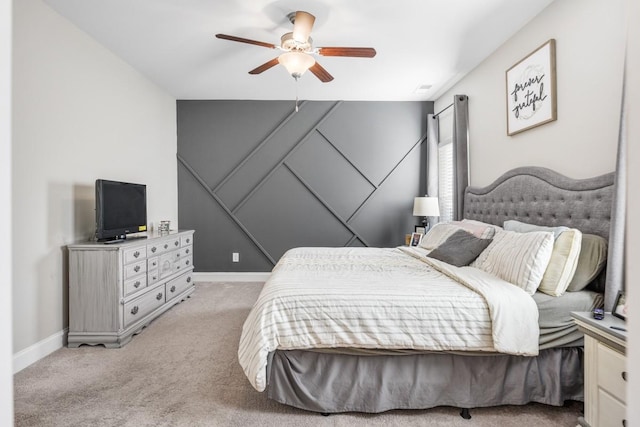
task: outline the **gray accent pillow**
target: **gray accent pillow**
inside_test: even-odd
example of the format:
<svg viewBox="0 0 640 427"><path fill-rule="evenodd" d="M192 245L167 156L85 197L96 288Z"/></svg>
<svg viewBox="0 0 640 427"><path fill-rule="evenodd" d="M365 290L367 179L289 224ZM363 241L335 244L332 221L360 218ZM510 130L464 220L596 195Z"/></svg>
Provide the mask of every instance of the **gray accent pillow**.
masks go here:
<svg viewBox="0 0 640 427"><path fill-rule="evenodd" d="M492 239L481 239L464 230L459 230L454 233L444 242L439 246L430 252L427 256L447 263L458 267L467 266L477 258L480 254L492 241Z"/></svg>
<svg viewBox="0 0 640 427"><path fill-rule="evenodd" d="M581 248L575 273L566 291L579 291L583 289L598 277L606 264L607 254L607 241L603 238L599 236L590 234L582 234Z"/></svg>

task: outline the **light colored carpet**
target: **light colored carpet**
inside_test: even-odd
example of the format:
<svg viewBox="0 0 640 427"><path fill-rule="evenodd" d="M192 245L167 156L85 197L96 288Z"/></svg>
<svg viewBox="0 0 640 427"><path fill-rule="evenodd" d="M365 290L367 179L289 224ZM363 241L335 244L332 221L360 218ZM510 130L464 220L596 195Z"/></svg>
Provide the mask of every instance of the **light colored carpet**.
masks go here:
<svg viewBox="0 0 640 427"><path fill-rule="evenodd" d="M575 426L582 405L574 402L567 407L553 407L536 404L473 409L471 421L462 419L457 408L448 407L411 411L393 411L373 415L353 413L332 415L327 417L289 407L270 400L252 388L238 364L236 353L242 325L261 288L262 283L198 283L191 298L166 312L121 349L85 346L75 349L63 348L15 375L15 406L16 426L326 426L458 426L465 427L488 426Z"/></svg>

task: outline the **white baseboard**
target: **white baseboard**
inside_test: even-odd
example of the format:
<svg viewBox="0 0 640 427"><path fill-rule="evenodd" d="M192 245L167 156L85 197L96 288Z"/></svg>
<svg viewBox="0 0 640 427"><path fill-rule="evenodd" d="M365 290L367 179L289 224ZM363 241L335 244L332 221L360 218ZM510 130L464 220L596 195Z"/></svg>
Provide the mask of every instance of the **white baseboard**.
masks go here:
<svg viewBox="0 0 640 427"><path fill-rule="evenodd" d="M18 352L13 355L13 373L21 372L20 371L43 358L66 345L66 340L68 328L67 328L54 334Z"/></svg>
<svg viewBox="0 0 640 427"><path fill-rule="evenodd" d="M13 374L19 372L34 363L66 345L66 340L68 328L54 334L18 352L13 355ZM194 281L199 282L265 282L269 277L271 272L198 272L193 274Z"/></svg>
<svg viewBox="0 0 640 427"><path fill-rule="evenodd" d="M270 276L271 272L193 272L194 282L265 282Z"/></svg>

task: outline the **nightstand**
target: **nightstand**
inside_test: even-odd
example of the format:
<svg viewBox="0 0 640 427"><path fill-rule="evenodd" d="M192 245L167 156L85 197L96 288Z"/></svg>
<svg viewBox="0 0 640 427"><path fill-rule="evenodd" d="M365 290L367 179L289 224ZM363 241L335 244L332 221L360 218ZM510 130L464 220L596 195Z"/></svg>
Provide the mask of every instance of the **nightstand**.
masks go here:
<svg viewBox="0 0 640 427"><path fill-rule="evenodd" d="M585 404L584 419L579 419L580 425L594 427L623 427L627 425L626 418L626 388L627 382L626 359L626 323L606 312L604 320L595 320L591 312L573 312L572 316L580 330L585 334L584 341L584 384ZM625 330L614 329L619 327Z"/></svg>

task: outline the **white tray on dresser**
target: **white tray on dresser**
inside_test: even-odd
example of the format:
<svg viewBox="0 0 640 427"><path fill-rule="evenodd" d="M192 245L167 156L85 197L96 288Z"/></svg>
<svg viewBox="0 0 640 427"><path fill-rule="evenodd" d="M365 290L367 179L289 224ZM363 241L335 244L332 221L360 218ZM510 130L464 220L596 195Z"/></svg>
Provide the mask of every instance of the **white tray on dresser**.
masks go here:
<svg viewBox="0 0 640 427"><path fill-rule="evenodd" d="M133 335L138 333L154 319L176 304L188 297L194 291L193 272L193 230L184 230L162 235L155 234L143 239L137 238L111 244L91 242L69 245L69 324L68 347L77 347L82 344L102 344L109 348L120 347L130 341Z"/></svg>

